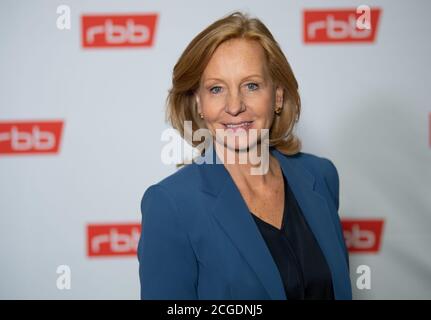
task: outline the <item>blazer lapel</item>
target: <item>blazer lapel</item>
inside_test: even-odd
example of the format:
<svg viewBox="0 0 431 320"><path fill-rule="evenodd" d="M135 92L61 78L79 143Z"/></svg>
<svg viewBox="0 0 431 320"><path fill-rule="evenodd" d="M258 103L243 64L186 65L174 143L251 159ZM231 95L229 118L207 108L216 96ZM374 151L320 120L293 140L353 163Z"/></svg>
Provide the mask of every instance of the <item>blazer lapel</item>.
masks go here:
<svg viewBox="0 0 431 320"><path fill-rule="evenodd" d="M204 162L211 162L200 165L202 191L215 197L211 212L247 262L254 271L271 298L275 300L284 300L286 297L281 277L277 267L253 219L249 210L233 180L211 147L208 151L210 155ZM321 248L331 271L335 297L337 298L344 297L348 290L344 286L348 272L343 251L338 240L336 232L326 200L314 190L314 176L300 164L295 162L293 158L284 155L272 147L270 152L278 159L283 172L307 221Z"/></svg>
<svg viewBox="0 0 431 320"><path fill-rule="evenodd" d="M254 271L268 293L270 298L274 300L285 300L286 296L284 290L283 283L276 265L257 226L254 221L249 210L233 180L214 152L213 163L201 165L202 187L203 191L215 197L214 203L212 205L211 212L222 228L238 249L240 253Z"/></svg>
<svg viewBox="0 0 431 320"><path fill-rule="evenodd" d="M335 298L338 299L345 299L351 297L351 288L345 284L350 283L349 272L343 249L339 241L330 209L326 199L319 193L315 189L315 177L298 161L293 157L286 156L274 148L272 154L278 159L284 174L285 175L305 218L319 245L325 257L331 272Z"/></svg>

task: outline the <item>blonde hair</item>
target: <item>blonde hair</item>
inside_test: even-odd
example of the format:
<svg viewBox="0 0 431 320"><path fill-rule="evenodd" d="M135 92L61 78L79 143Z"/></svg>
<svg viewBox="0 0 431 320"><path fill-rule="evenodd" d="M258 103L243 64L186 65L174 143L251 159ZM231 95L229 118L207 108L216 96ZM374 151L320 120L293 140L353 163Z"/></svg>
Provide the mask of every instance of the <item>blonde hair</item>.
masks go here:
<svg viewBox="0 0 431 320"><path fill-rule="evenodd" d="M258 41L264 50L267 60L267 66L274 85L283 88L283 107L281 113L275 116L270 130L269 143L284 154L291 155L298 153L301 148L301 142L293 132L294 127L300 116L301 104L297 81L287 60L280 47L266 26L258 18L249 18L246 14L239 12L234 12L216 21L198 34L190 43L180 57L173 69L172 85L167 98L166 118L187 142L196 147L202 141L191 141L190 137L184 137L184 121L192 121L192 131L205 127L204 121L199 116L194 95L199 86L201 77L212 55L220 44L228 40L239 38Z"/></svg>

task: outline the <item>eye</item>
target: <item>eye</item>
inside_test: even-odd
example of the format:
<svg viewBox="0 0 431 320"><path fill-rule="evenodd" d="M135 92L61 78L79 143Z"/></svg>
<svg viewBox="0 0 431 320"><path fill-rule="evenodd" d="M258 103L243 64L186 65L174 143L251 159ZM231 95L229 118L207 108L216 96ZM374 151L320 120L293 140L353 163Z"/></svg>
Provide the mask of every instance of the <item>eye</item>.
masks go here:
<svg viewBox="0 0 431 320"><path fill-rule="evenodd" d="M246 85L247 87L250 91L254 91L258 89L259 87L259 85L255 83L249 83Z"/></svg>
<svg viewBox="0 0 431 320"><path fill-rule="evenodd" d="M220 93L220 92L222 88L219 86L215 86L211 88L210 87L209 91L214 94L216 94Z"/></svg>

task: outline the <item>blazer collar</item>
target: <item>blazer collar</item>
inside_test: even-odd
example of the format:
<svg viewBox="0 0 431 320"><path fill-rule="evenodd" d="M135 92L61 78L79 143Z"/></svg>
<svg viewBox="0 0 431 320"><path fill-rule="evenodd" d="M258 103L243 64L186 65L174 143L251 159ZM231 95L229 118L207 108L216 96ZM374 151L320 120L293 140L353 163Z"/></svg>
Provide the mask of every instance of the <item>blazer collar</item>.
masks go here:
<svg viewBox="0 0 431 320"><path fill-rule="evenodd" d="M272 300L284 300L286 297L281 277L276 265L266 244L248 209L248 208L232 178L211 147L207 151L207 157L200 166L202 191L215 197L215 201L211 206L211 212L226 233L255 272ZM297 160L295 156L286 156L271 146L270 151L272 155L276 157L307 222L311 229L325 257L331 272L335 298L338 299L349 298L351 288L345 285L350 282L348 268L345 258L343 249L337 236L333 214L324 197L314 190L315 186L315 177L302 165Z"/></svg>

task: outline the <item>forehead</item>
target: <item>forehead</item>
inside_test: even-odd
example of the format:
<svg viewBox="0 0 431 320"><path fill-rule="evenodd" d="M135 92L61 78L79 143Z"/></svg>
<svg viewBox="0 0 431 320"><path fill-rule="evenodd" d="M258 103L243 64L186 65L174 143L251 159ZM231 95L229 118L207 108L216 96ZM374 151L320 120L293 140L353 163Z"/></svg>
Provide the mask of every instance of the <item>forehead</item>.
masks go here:
<svg viewBox="0 0 431 320"><path fill-rule="evenodd" d="M203 75L204 79L213 76L221 77L246 76L251 73L265 76L266 72L266 58L264 50L258 41L254 40L240 39L233 39L224 42L216 49L204 71Z"/></svg>

